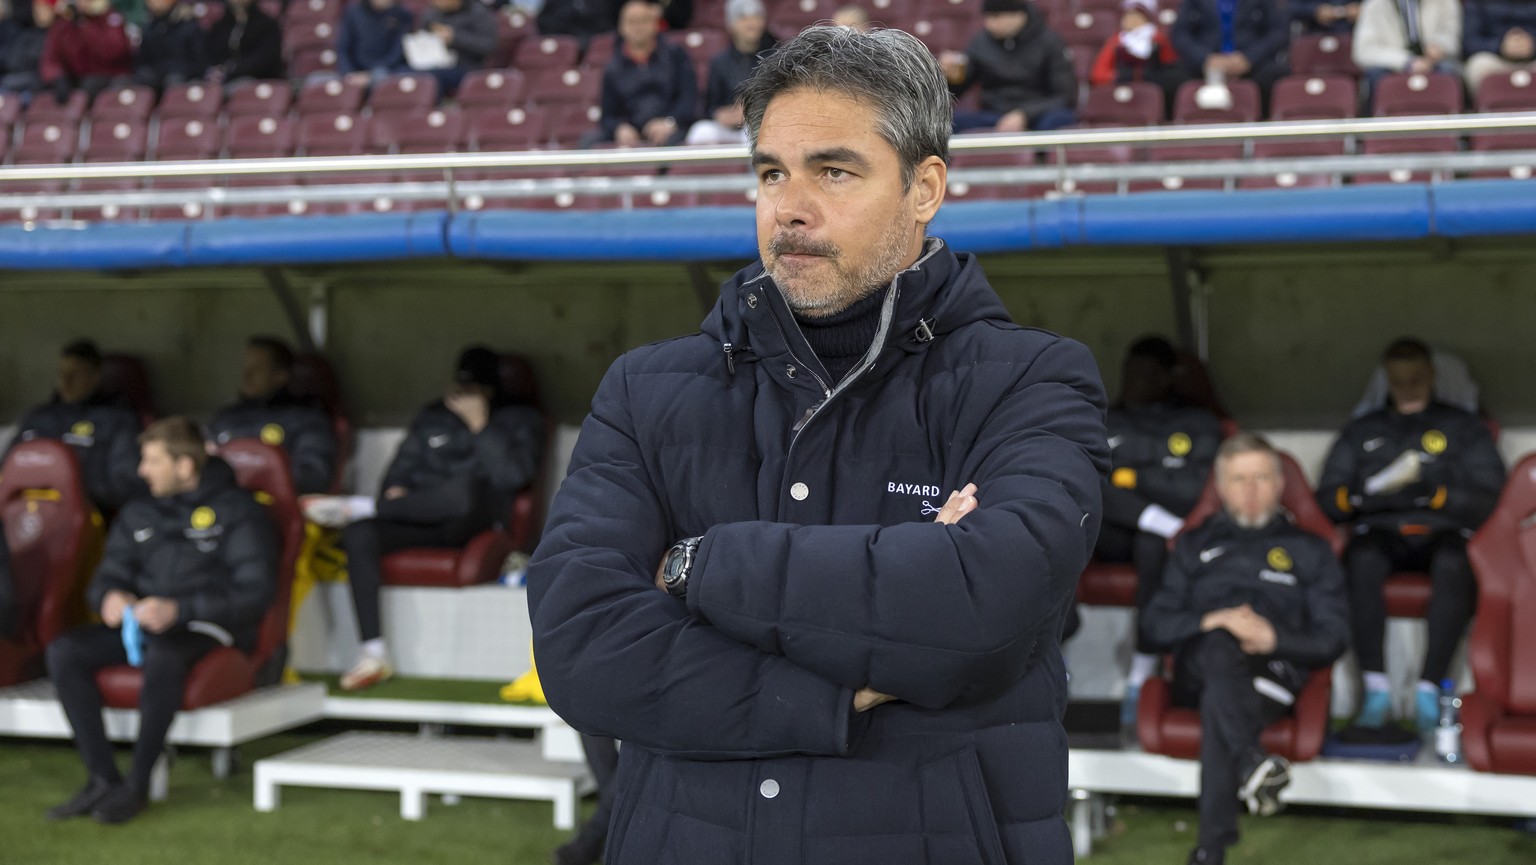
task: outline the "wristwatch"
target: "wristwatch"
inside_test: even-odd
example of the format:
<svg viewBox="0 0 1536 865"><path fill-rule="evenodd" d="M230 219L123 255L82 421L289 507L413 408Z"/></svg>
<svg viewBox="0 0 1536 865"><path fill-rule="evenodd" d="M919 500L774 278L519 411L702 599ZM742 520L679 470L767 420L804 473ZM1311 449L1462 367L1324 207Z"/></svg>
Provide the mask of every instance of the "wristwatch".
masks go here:
<svg viewBox="0 0 1536 865"><path fill-rule="evenodd" d="M666 557L662 572L662 581L667 592L674 597L686 598L688 580L702 536L680 540L670 548Z"/></svg>

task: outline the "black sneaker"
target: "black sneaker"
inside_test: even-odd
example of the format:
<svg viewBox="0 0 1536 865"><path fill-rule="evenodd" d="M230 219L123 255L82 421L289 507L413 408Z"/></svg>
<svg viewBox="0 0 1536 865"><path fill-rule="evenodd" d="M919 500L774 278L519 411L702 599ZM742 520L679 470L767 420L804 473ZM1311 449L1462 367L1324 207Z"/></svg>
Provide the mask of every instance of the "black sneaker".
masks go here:
<svg viewBox="0 0 1536 865"><path fill-rule="evenodd" d="M92 809L91 816L96 822L108 825L120 824L131 820L144 810L147 805L147 798L144 794L134 791L123 785L115 788Z"/></svg>
<svg viewBox="0 0 1536 865"><path fill-rule="evenodd" d="M45 814L45 818L50 821L59 821L85 815L91 812L109 793L121 787L121 783L109 781L98 777L91 777L83 788L69 800L48 810Z"/></svg>
<svg viewBox="0 0 1536 865"><path fill-rule="evenodd" d="M1269 755L1258 762L1248 774L1239 791L1239 796L1245 804L1250 814L1261 816L1271 816L1280 812L1285 805L1279 800L1279 794L1289 783L1290 762L1281 756Z"/></svg>
<svg viewBox="0 0 1536 865"><path fill-rule="evenodd" d="M1224 847L1213 848L1197 847L1191 853L1187 865L1224 865Z"/></svg>

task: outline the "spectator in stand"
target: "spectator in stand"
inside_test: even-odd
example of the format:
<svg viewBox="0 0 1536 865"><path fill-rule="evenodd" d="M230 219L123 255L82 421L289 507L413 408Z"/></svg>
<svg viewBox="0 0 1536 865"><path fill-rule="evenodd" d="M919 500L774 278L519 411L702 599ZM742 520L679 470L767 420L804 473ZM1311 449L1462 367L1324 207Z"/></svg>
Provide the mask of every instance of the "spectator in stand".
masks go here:
<svg viewBox="0 0 1536 865"><path fill-rule="evenodd" d="M330 488L337 456L337 444L331 420L323 408L311 400L295 396L288 388L294 357L292 349L282 340L268 336L256 336L248 341L244 355L238 401L217 411L207 423L206 436L211 443L220 447L233 439L252 438L283 449L288 457L295 489L301 495L324 493Z"/></svg>
<svg viewBox="0 0 1536 865"><path fill-rule="evenodd" d="M134 74L132 46L123 16L111 8L110 0L79 0L77 5L55 4L57 19L49 30L39 70L44 88L52 89L60 102L65 101L70 90L81 89L93 96L110 86L129 82Z"/></svg>
<svg viewBox="0 0 1536 865"><path fill-rule="evenodd" d="M137 472L139 454L135 439L139 431L139 420L128 407L100 392L102 357L95 343L80 339L64 347L60 355L55 392L50 401L31 410L20 422L13 443L39 438L59 440L72 447L79 461L86 491L105 514L115 511L126 502L145 491Z"/></svg>
<svg viewBox="0 0 1536 865"><path fill-rule="evenodd" d="M1334 0L1289 0L1287 5L1291 19L1299 25L1304 33L1331 33L1342 34L1352 32L1358 19L1361 6L1360 2L1339 3Z"/></svg>
<svg viewBox="0 0 1536 865"><path fill-rule="evenodd" d="M763 55L775 46L776 40L766 30L766 11L762 0L728 0L724 14L733 43L712 59L709 67L704 108L705 119L698 120L689 131L687 139L688 144L747 144L742 105L736 94L739 87L757 66Z"/></svg>
<svg viewBox="0 0 1536 865"><path fill-rule="evenodd" d="M391 552L412 547L459 547L509 514L513 497L533 480L543 455L544 421L534 408L513 404L501 390L497 354L478 345L461 352L448 394L419 411L384 477L382 496L377 500L354 496L315 496L304 501L306 515L323 525L344 526L341 537L362 644L356 664L341 680L342 689L359 691L393 676L380 616L381 559Z"/></svg>
<svg viewBox="0 0 1536 865"><path fill-rule="evenodd" d="M1215 83L1228 79L1249 78L1258 84L1267 110L1269 94L1274 82L1289 73L1287 53L1290 37L1289 23L1274 0L1184 0L1171 34L1175 50L1188 75Z"/></svg>
<svg viewBox="0 0 1536 865"><path fill-rule="evenodd" d="M208 66L205 54L204 35L192 5L184 0L148 0L147 6L150 17L143 29L135 76L136 82L161 92L165 87L203 78Z"/></svg>
<svg viewBox="0 0 1536 865"><path fill-rule="evenodd" d="M1268 817L1281 809L1278 793L1289 783L1289 761L1263 751L1259 736L1266 725L1289 712L1311 671L1331 665L1349 644L1348 607L1341 568L1326 540L1296 526L1282 509L1283 475L1279 454L1261 437L1241 432L1222 444L1215 460L1216 489L1224 509L1177 539L1161 587L1141 616L1140 629L1148 643L1174 654L1173 690L1178 704L1198 708L1201 716L1199 822L1198 845L1189 858L1190 865L1223 865L1226 849L1238 840L1238 801L1241 796L1251 814Z"/></svg>
<svg viewBox="0 0 1536 865"><path fill-rule="evenodd" d="M497 42L497 30L494 14L477 0L432 0L432 7L425 12L420 23L421 29L435 35L457 59L453 66L430 70L431 74L438 79L440 92L445 95L452 95L469 72L482 68L487 58L495 49Z"/></svg>
<svg viewBox="0 0 1536 865"><path fill-rule="evenodd" d="M1157 23L1157 0L1122 0L1121 31L1110 37L1099 53L1090 73L1090 85L1097 86L1136 81L1146 81L1159 85L1164 91L1166 104L1171 107L1178 87L1189 77L1178 63L1177 55L1167 34Z"/></svg>
<svg viewBox="0 0 1536 865"><path fill-rule="evenodd" d="M1355 724L1367 728L1382 728L1391 710L1390 682L1385 672L1384 639L1387 616L1382 588L1389 575L1401 570L1426 570L1431 578L1431 596L1426 617L1427 639L1415 703L1416 723L1421 733L1430 732L1438 720L1438 698L1454 654L1475 609L1477 588L1466 550L1467 540L1494 509L1506 478L1502 459L1484 422L1474 413L1439 402L1434 396L1436 376L1430 349L1416 339L1399 339L1383 354L1390 394L1389 405L1350 422L1328 454L1317 488L1318 505L1336 522L1347 526L1352 536L1344 557L1353 614L1353 642L1364 681L1364 697Z"/></svg>
<svg viewBox="0 0 1536 865"><path fill-rule="evenodd" d="M1077 82L1069 52L1061 37L1047 27L1045 17L1030 0L983 0L983 28L969 42L964 53L944 51L939 59L955 96L979 84L981 111L955 111L954 128L956 132L989 127L1003 132L1040 131L1056 129L1076 123Z"/></svg>
<svg viewBox="0 0 1536 865"><path fill-rule="evenodd" d="M1464 24L1463 40L1466 83L1475 96L1484 79L1493 73L1510 72L1522 69L1536 71L1536 4L1527 0L1466 0L1463 6Z"/></svg>
<svg viewBox="0 0 1536 865"><path fill-rule="evenodd" d="M226 0L227 10L223 16L211 26L207 35L207 58L210 64L209 77L216 81L231 82L243 79L275 79L284 77L281 28L277 21L263 11L254 0Z"/></svg>
<svg viewBox="0 0 1536 865"><path fill-rule="evenodd" d="M355 0L346 10L338 33L337 44L338 69L342 74L363 82L378 80L388 75L410 71L403 48L403 37L414 29L413 15L394 0Z"/></svg>
<svg viewBox="0 0 1536 865"><path fill-rule="evenodd" d="M1094 553L1103 561L1132 563L1137 574L1136 599L1138 611L1145 610L1161 584L1168 556L1168 541L1183 529L1185 517L1199 501L1222 439L1221 420L1205 409L1180 405L1173 388L1178 365L1178 354L1168 341L1156 336L1143 338L1132 345L1124 361L1120 400L1108 410L1106 424L1113 468L1103 488L1103 522ZM1142 637L1137 641L1122 705L1122 726L1133 726L1141 685L1155 673L1160 649Z"/></svg>
<svg viewBox="0 0 1536 865"><path fill-rule="evenodd" d="M1462 8L1459 0L1364 0L1354 32L1352 54L1354 61L1365 73L1369 90L1373 98L1375 84L1387 75L1399 72L1461 74L1459 58L1462 46Z"/></svg>
<svg viewBox="0 0 1536 865"><path fill-rule="evenodd" d="M55 18L53 7L50 3L38 2L29 10L25 4L27 0L16 0L24 5L13 7L10 0L0 0L0 92L31 92L40 86L39 69L48 31Z"/></svg>
<svg viewBox="0 0 1536 865"><path fill-rule="evenodd" d="M49 821L91 815L98 823L115 824L131 820L146 807L151 773L182 700L187 674L201 657L222 645L249 651L256 643L258 627L276 592L279 544L266 510L252 494L238 487L229 465L207 454L195 424L180 416L156 421L139 437L142 454L138 471L148 483L152 497L139 498L124 508L110 530L103 557L86 592L89 607L100 615L100 623L82 625L63 634L46 648L47 666L89 776L86 784L73 798L47 811ZM130 663L143 669L139 698L139 730L128 777L121 775L104 727L97 670ZM139 655L130 655L124 629L131 620L140 635Z"/></svg>
<svg viewBox="0 0 1536 865"><path fill-rule="evenodd" d="M650 0L630 0L622 7L619 30L621 43L604 72L601 93L602 116L598 128L584 137L583 146L612 141L623 147L676 145L682 143L694 118L697 98L697 75L690 58L683 49L661 38L662 9Z"/></svg>
<svg viewBox="0 0 1536 865"><path fill-rule="evenodd" d="M545 0L537 16L537 32L542 35L566 35L575 37L585 42L595 35L615 30L615 12L609 0Z"/></svg>
<svg viewBox="0 0 1536 865"><path fill-rule="evenodd" d="M835 24L862 32L867 31L870 26L870 20L868 12L862 7L855 5L847 5L838 9L831 20Z"/></svg>

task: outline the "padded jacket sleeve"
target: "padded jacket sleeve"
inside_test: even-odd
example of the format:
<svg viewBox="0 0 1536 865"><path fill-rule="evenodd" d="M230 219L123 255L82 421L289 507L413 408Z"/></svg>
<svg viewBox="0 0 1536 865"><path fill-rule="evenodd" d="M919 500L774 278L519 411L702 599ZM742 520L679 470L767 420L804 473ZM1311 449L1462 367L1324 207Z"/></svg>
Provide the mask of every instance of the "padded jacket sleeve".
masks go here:
<svg viewBox="0 0 1536 865"><path fill-rule="evenodd" d="M291 466L295 488L300 495L325 492L330 488L337 457L337 443L330 418L322 411L305 411L289 431L285 447Z"/></svg>
<svg viewBox="0 0 1536 865"><path fill-rule="evenodd" d="M131 499L149 491L139 474L140 449L137 440L139 430L137 421L128 412L123 412L123 422L115 425L108 447L108 457L105 469L107 476L102 504L111 509L119 508Z"/></svg>
<svg viewBox="0 0 1536 865"><path fill-rule="evenodd" d="M271 604L276 591L279 541L264 508L252 500L229 528L229 536L220 547L228 578L216 585L207 586L195 592L177 597L180 622L207 621L231 631L246 629L259 622Z"/></svg>
<svg viewBox="0 0 1536 865"><path fill-rule="evenodd" d="M1191 568L1189 559L1196 554L1200 541L1198 536L1186 533L1178 538L1165 568L1161 585L1138 617L1140 637L1155 651L1169 651L1185 641L1201 633L1200 623L1204 613L1194 609L1190 593Z"/></svg>
<svg viewBox="0 0 1536 865"><path fill-rule="evenodd" d="M1178 467L1150 466L1139 470L1136 475L1136 491L1181 517L1188 514L1198 502L1205 488L1213 466L1216 453L1222 440L1219 422L1212 416L1209 428L1190 431L1192 448L1183 465Z"/></svg>
<svg viewBox="0 0 1536 865"><path fill-rule="evenodd" d="M1304 572L1309 576L1305 590L1307 627L1293 631L1276 624L1276 647L1272 653L1274 657L1314 669L1329 665L1344 652L1350 637L1350 620L1342 567L1325 542L1318 538L1310 547Z"/></svg>
<svg viewBox="0 0 1536 865"><path fill-rule="evenodd" d="M1477 529L1494 510L1505 482L1505 466L1491 435L1481 421L1469 418L1460 434L1471 442L1466 449L1459 452L1456 459L1426 470L1426 482L1437 490L1430 499L1440 502L1436 508L1467 529ZM1444 490L1444 496L1438 495L1438 490Z"/></svg>
<svg viewBox="0 0 1536 865"><path fill-rule="evenodd" d="M387 470L381 486L381 492L395 486L401 486L410 491L413 479L424 463L428 447L423 413L419 413L408 430Z"/></svg>
<svg viewBox="0 0 1536 865"><path fill-rule="evenodd" d="M1026 672L1040 643L1055 638L1099 528L1101 479L1109 464L1104 425L1104 397L1093 359L1080 344L1057 339L1025 363L1017 381L981 424L971 453L963 455L963 478L977 483L979 508L953 526L915 521L886 527L745 522L716 525L705 534L689 584L688 603L695 614L737 641L786 658L847 687L865 686L926 708L985 698L1009 686Z"/></svg>
<svg viewBox="0 0 1536 865"><path fill-rule="evenodd" d="M126 511L114 520L108 533L103 556L87 589L86 598L89 609L94 613L99 613L106 594L113 590L120 590L138 596L139 592L136 577L140 569L139 545L132 536L132 519Z"/></svg>
<svg viewBox="0 0 1536 865"><path fill-rule="evenodd" d="M655 573L666 546L674 541L633 430L622 358L603 380L573 454L570 471L555 500L545 535L528 569L528 594L538 670L552 709L581 732L612 737L654 751L705 759L752 758L800 753L837 756L848 751L853 691L812 673L784 658L740 644L689 614L684 605L655 586Z"/></svg>
<svg viewBox="0 0 1536 865"><path fill-rule="evenodd" d="M1040 36L1051 44L1046 50L1046 76L1049 82L1049 95L1023 101L1018 107L1031 122L1041 115L1053 110L1075 106L1078 92L1078 83L1070 54L1064 42L1054 33L1048 31Z"/></svg>
<svg viewBox="0 0 1536 865"><path fill-rule="evenodd" d="M536 410L524 407L504 407L493 412L487 425L475 438L476 459L492 487L499 493L510 495L527 486L537 472L543 452L544 422Z"/></svg>

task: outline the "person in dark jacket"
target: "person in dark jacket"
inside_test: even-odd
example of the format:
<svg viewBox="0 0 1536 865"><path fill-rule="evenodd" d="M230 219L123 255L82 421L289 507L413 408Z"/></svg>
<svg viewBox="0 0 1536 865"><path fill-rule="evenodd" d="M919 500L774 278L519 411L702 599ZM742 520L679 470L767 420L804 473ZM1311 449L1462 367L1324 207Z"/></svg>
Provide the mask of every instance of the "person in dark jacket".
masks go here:
<svg viewBox="0 0 1536 865"><path fill-rule="evenodd" d="M1281 756L1265 754L1259 743L1263 728L1289 711L1311 671L1331 665L1348 645L1349 625L1343 574L1326 540L1295 525L1281 507L1284 480L1279 455L1262 437L1240 432L1222 444L1215 463L1216 488L1224 510L1178 538L1162 585L1139 617L1143 638L1151 647L1175 653L1173 688L1177 704L1200 708L1202 734L1199 843L1188 861L1193 865L1222 865L1226 849L1238 840L1237 804L1240 795L1251 813L1267 816L1280 811L1279 793L1289 782L1289 763Z"/></svg>
<svg viewBox="0 0 1536 865"><path fill-rule="evenodd" d="M419 547L458 547L506 517L515 495L535 478L543 454L544 420L535 408L516 404L500 389L499 356L487 347L473 346L461 352L448 394L419 411L384 477L379 501L356 497L323 497L305 505L307 514L322 524L345 525L341 537L362 646L355 665L341 680L342 689L357 690L373 686L394 675L380 617L381 558L394 551Z"/></svg>
<svg viewBox="0 0 1536 865"><path fill-rule="evenodd" d="M411 12L403 8L394 0L357 0L347 8L341 23L337 41L338 72L366 80L410 71L403 49L403 37L412 30L414 22Z"/></svg>
<svg viewBox="0 0 1536 865"><path fill-rule="evenodd" d="M54 6L57 19L49 29L39 70L43 86L53 91L61 103L72 89L83 89L92 96L111 86L127 83L133 75L133 49L123 16L111 8L110 0L79 0L77 5Z"/></svg>
<svg viewBox="0 0 1536 865"><path fill-rule="evenodd" d="M456 65L428 71L438 79L441 94L452 95L469 72L483 67L488 56L495 50L497 42L497 29L493 13L477 0L432 0L432 6L424 13L419 28L435 35L457 58Z"/></svg>
<svg viewBox="0 0 1536 865"><path fill-rule="evenodd" d="M1108 412L1107 425L1113 468L1104 489L1104 522L1095 553L1104 562L1133 562L1137 575L1137 609L1143 611L1160 586L1168 555L1168 541L1184 528L1183 519L1199 501L1223 437L1220 420L1206 409L1180 405L1172 393L1178 360L1174 347L1162 337L1145 337L1131 346L1123 366L1121 400ZM1127 727L1133 725L1141 685L1155 672L1158 659L1157 649L1138 639L1122 704L1122 724Z"/></svg>
<svg viewBox="0 0 1536 865"><path fill-rule="evenodd" d="M941 59L953 92L958 98L973 86L979 86L981 110L956 113L955 132L992 126L998 131L1051 130L1076 123L1077 81L1069 51L1060 36L1048 28L1045 17L1030 0L984 0L983 30L971 38L964 53L944 52Z"/></svg>
<svg viewBox="0 0 1536 865"><path fill-rule="evenodd" d="M736 95L738 89L756 67L765 53L772 50L777 41L766 29L766 10L761 0L730 0L725 9L727 28L731 36L731 44L712 59L708 71L702 119L696 121L688 131L686 144L746 144L742 106Z"/></svg>
<svg viewBox="0 0 1536 865"><path fill-rule="evenodd" d="M1190 77L1208 81L1247 78L1258 84L1265 106L1273 83L1290 72L1287 53L1290 37L1290 25L1274 0L1184 0L1171 33L1174 48Z"/></svg>
<svg viewBox="0 0 1536 865"><path fill-rule="evenodd" d="M46 648L47 666L90 778L74 797L46 812L51 821L89 814L100 823L120 823L131 819L145 808L151 772L181 701L187 673L199 659L220 645L249 651L255 644L259 625L276 593L279 542L263 505L235 484L233 472L222 460L208 456L196 425L180 416L151 423L141 437L141 472L153 496L132 501L113 523L102 560L86 592L90 608L98 612L102 622L69 630ZM135 626L142 637L139 735L127 779L120 774L103 726L102 701L95 678L98 669L134 662L127 649Z"/></svg>
<svg viewBox="0 0 1536 865"><path fill-rule="evenodd" d="M15 594L8 543L4 533L4 526L0 523L0 639L9 639L18 633L18 626L15 605Z"/></svg>
<svg viewBox="0 0 1536 865"><path fill-rule="evenodd" d="M139 432L139 421L132 411L120 402L100 392L102 357L94 342L79 340L64 347L61 353L55 392L51 400L31 410L19 423L14 441L19 442L39 438L56 439L70 445L79 459L85 487L98 508L107 513L115 511L131 498L145 492L137 470L139 455L135 438Z"/></svg>
<svg viewBox="0 0 1536 865"><path fill-rule="evenodd" d="M742 91L757 178L758 262L730 278L699 333L635 349L617 360L599 386L527 577L537 666L551 707L581 733L621 739L619 785L605 863L793 863L998 862L1064 865L1073 858L1066 822L1065 670L1056 638L1098 529L1102 478L1108 467L1102 386L1092 356L1077 342L1013 324L975 259L925 235L944 198L952 103L941 69L921 41L899 30L807 29L767 56Z"/></svg>
<svg viewBox="0 0 1536 865"><path fill-rule="evenodd" d="M1318 503L1331 518L1349 528L1352 537L1344 557L1353 614L1353 640L1366 686L1357 725L1379 729L1387 720L1391 701L1383 651L1386 615L1383 587L1389 575L1402 570L1427 570L1433 585L1427 615L1427 644L1416 699L1417 723L1421 730L1433 729L1438 719L1438 697L1454 652L1476 606L1476 583L1466 552L1466 541L1492 511L1503 487L1504 464L1486 427L1476 415L1433 400L1434 370L1429 349L1416 339L1395 341L1384 354L1391 404L1346 425L1330 451L1318 484Z"/></svg>
<svg viewBox="0 0 1536 865"><path fill-rule="evenodd" d="M263 11L254 0L226 0L226 13L209 28L206 41L206 57L210 64L210 77L216 80L230 82L246 79L278 79L284 76L281 27L277 21Z"/></svg>
<svg viewBox="0 0 1536 865"><path fill-rule="evenodd" d="M621 44L605 69L601 89L601 117L598 128L584 137L583 146L610 141L624 147L677 145L683 142L697 110L697 75L686 50L661 38L662 7L649 0L629 0L622 8L619 26Z"/></svg>
<svg viewBox="0 0 1536 865"><path fill-rule="evenodd" d="M182 0L146 0L150 17L143 29L136 65L135 81L160 91L167 87L203 78L208 66L205 51L205 38L196 13L191 4Z"/></svg>
<svg viewBox="0 0 1536 865"><path fill-rule="evenodd" d="M330 488L335 470L337 443L331 418L316 401L295 396L288 388L294 357L292 349L282 340L267 335L249 339L245 352L238 401L215 412L208 422L206 432L209 441L220 446L238 438L255 438L284 450L288 458L295 489L301 495L323 493Z"/></svg>
<svg viewBox="0 0 1536 865"><path fill-rule="evenodd" d="M42 86L39 70L49 28L55 19L53 7L50 3L36 3L29 11L24 0L18 0L22 5L6 10L4 0L0 0L0 94L8 92L30 92Z"/></svg>
<svg viewBox="0 0 1536 865"><path fill-rule="evenodd" d="M1346 34L1351 32L1359 16L1361 2L1336 2L1336 0L1288 0L1286 7L1292 21L1298 24L1304 33L1327 33Z"/></svg>
<svg viewBox="0 0 1536 865"><path fill-rule="evenodd" d="M1467 0L1463 5L1463 55L1466 59L1464 73L1469 90L1475 97L1483 80L1492 74L1514 72L1519 70L1536 71L1536 3L1513 0Z"/></svg>
<svg viewBox="0 0 1536 865"><path fill-rule="evenodd" d="M1119 83L1146 81L1156 84L1165 92L1165 105L1173 106L1178 87L1190 77L1180 64L1167 33L1158 25L1158 0L1123 0L1121 30L1108 38L1097 56L1090 72L1089 83L1095 87Z"/></svg>

